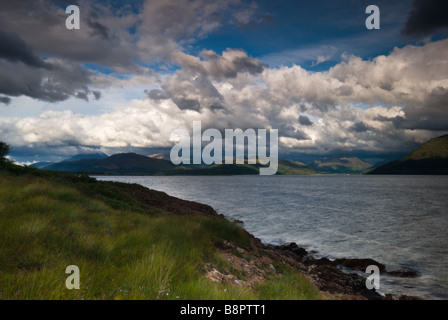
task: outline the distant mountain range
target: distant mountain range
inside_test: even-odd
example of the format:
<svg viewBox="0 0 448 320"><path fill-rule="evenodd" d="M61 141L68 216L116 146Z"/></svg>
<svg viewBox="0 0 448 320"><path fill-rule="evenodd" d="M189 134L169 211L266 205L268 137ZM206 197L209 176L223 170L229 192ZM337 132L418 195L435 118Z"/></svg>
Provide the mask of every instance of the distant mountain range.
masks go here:
<svg viewBox="0 0 448 320"><path fill-rule="evenodd" d="M68 162L80 160L85 159L104 159L110 156L106 154L101 152L96 152L98 153L78 154L67 159L63 160L63 162ZM55 164L55 162L37 162L32 164L31 163L30 167L38 168L42 168Z"/></svg>
<svg viewBox="0 0 448 320"><path fill-rule="evenodd" d="M62 171L76 173L101 174L110 175L150 175L163 174L171 172L177 167L170 162L165 160L156 159L133 153L119 153L106 158L82 158L81 155L74 158L79 160L69 161L67 160L62 162L56 163L44 167L41 169L56 171Z"/></svg>
<svg viewBox="0 0 448 320"><path fill-rule="evenodd" d="M246 175L259 175L260 164L252 164L230 165L226 164L204 165L173 165L169 159L169 154L158 153L147 156L131 153L125 153L109 156L103 152L85 154L79 154L58 163L44 162L36 163L30 166L47 170L104 175ZM277 174L284 175L336 174L448 174L448 134L430 140L406 156L401 159L380 165L375 168L370 164L356 157L325 157L306 164L298 161L284 160L279 160Z"/></svg>
<svg viewBox="0 0 448 320"><path fill-rule="evenodd" d="M408 155L399 160L393 161L379 166L367 173L372 174L425 174L429 175L442 174L448 174L448 134L440 137L434 138L428 141L412 152Z"/></svg>
<svg viewBox="0 0 448 320"><path fill-rule="evenodd" d="M44 162L34 164L31 166L47 170L104 175L246 175L259 175L260 164L218 164L206 166L207 165L186 165L174 166L169 159L169 155L163 154L154 154L147 156L131 153L125 153L109 156L103 153L95 153L91 154L81 154L77 155L58 163ZM335 159L323 159L315 162L310 166L298 161L284 160L280 159L278 163L278 169L277 174L286 175L306 175L324 173L358 173L371 165L357 158L337 158Z"/></svg>

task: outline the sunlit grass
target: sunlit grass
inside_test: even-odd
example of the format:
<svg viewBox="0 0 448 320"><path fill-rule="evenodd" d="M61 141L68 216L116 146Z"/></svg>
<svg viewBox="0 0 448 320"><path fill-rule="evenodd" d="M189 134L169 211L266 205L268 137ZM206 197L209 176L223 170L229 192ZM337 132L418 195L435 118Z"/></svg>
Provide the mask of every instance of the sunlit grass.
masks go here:
<svg viewBox="0 0 448 320"><path fill-rule="evenodd" d="M78 184L76 188L44 177L18 176L0 173L0 299L314 299L319 298L318 292L303 277L298 271L284 267L281 274L271 275L264 283L252 288L212 282L204 277L204 263L212 263L230 271L231 266L222 259L215 245L225 239L243 248L249 244L248 237L239 226L226 220L199 216L183 216L170 214L154 209L151 214L145 214L131 209L144 207L137 203L132 204L128 210L116 184L109 190L102 190L101 197L92 192L87 196L84 190L95 190L98 186ZM67 290L65 280L69 275L64 272L67 265L77 265L80 270L80 290ZM115 202L112 206L106 201L108 192L114 195ZM102 188L107 188L108 184L101 183Z"/></svg>

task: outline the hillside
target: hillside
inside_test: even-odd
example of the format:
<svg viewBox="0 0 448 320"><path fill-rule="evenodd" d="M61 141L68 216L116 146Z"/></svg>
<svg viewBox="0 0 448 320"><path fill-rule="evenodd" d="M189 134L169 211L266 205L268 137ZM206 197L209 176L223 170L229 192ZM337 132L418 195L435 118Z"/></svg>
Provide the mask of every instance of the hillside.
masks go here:
<svg viewBox="0 0 448 320"><path fill-rule="evenodd" d="M399 160L387 163L376 168L369 172L369 174L411 174L434 175L439 174L443 175L448 174L448 134L440 137L434 138L428 141L412 152L408 155Z"/></svg>
<svg viewBox="0 0 448 320"><path fill-rule="evenodd" d="M287 175L304 175L317 174L317 172L313 169L301 162L297 161L283 160L279 160L278 167L278 174Z"/></svg>
<svg viewBox="0 0 448 320"><path fill-rule="evenodd" d="M79 173L117 175L150 175L166 173L175 169L175 166L169 161L151 158L133 153L123 153L121 154L116 154L106 158L100 159L84 159L73 161L64 161L44 167L42 168L46 170Z"/></svg>
<svg viewBox="0 0 448 320"><path fill-rule="evenodd" d="M361 173L372 167L372 165L356 157L341 157L339 158L325 158L318 160L313 161L309 166L316 171L324 173Z"/></svg>
<svg viewBox="0 0 448 320"><path fill-rule="evenodd" d="M436 159L444 159L448 158L448 135L444 135L436 138L431 139L402 159L403 161L409 160L413 160Z"/></svg>

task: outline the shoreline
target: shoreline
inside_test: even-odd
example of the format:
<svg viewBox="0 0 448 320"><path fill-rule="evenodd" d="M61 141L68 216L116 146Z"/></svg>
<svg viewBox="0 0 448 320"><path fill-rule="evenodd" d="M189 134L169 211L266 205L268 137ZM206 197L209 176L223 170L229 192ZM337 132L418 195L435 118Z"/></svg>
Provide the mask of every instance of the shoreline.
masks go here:
<svg viewBox="0 0 448 320"><path fill-rule="evenodd" d="M344 258L333 260L324 257L318 259L309 254L305 249L300 247L294 242L287 244L280 245L266 244L248 232L243 228L251 240L251 252L245 251L239 248L235 248L245 257L254 257L257 253L288 265L300 271L308 280L314 284L325 297L331 300L425 300L419 296L402 295L391 293L380 294L374 289L370 290L366 288L366 278L356 273L349 273L342 270L342 266L348 268L354 271L365 271L366 266L373 264L379 266L381 274L386 274L403 277L414 277L418 275L412 270L400 270L386 271L384 265L372 259L350 259ZM230 242L222 249L227 252L234 247Z"/></svg>
<svg viewBox="0 0 448 320"><path fill-rule="evenodd" d="M316 258L308 253L304 248L299 247L296 243L292 243L281 245L270 245L262 244L268 248L272 248L286 253L298 262L298 268L307 275L318 288L328 294L339 296L343 299L356 300L423 300L423 298L417 296L403 295L392 293L379 294L374 288L370 290L366 288L366 278L355 272L365 272L368 265L375 265L379 267L381 275L386 274L401 277L416 277L417 273L413 270L401 269L390 271L386 271L385 265L370 258L340 258L333 260L324 257L320 258ZM347 273L343 268L353 271Z"/></svg>

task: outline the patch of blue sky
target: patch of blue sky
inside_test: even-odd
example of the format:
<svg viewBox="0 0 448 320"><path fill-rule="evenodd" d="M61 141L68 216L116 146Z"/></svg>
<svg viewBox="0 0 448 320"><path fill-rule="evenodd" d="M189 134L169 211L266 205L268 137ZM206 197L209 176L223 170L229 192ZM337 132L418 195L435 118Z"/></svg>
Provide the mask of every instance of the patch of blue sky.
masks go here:
<svg viewBox="0 0 448 320"><path fill-rule="evenodd" d="M371 59L382 54L388 54L396 46L403 46L409 43L409 39L405 38L400 31L409 12L400 9L408 7L411 0L397 1L388 1L380 0L376 2L382 11L381 30L366 30L365 21L368 16L364 11L371 2L366 0L353 1L347 0L336 1L330 0L308 1L284 0L273 1L263 0L257 2L259 14L268 14L273 19L268 23L256 23L249 28L236 25L225 25L217 31L198 41L185 51L196 55L203 49L213 50L219 54L228 48L242 48L251 56L260 59L272 68L287 66L298 65L310 71L325 71L341 61L341 54L355 55L365 59Z"/></svg>
<svg viewBox="0 0 448 320"><path fill-rule="evenodd" d="M83 63L82 65L84 69L93 71L108 75L113 74L115 74L118 79L120 76L120 75L116 73L116 71L111 68L108 68L108 67L96 64L87 63Z"/></svg>
<svg viewBox="0 0 448 320"><path fill-rule="evenodd" d="M154 62L156 63L148 64L139 64L142 66L150 69L156 72L161 76L172 75L177 71L181 69L181 67L173 63L159 62Z"/></svg>
<svg viewBox="0 0 448 320"><path fill-rule="evenodd" d="M371 109L369 108L376 107L387 107L387 105L385 103L381 102L375 102L371 104L362 103L357 101L351 101L353 102L349 102L349 104L350 106L364 110Z"/></svg>

